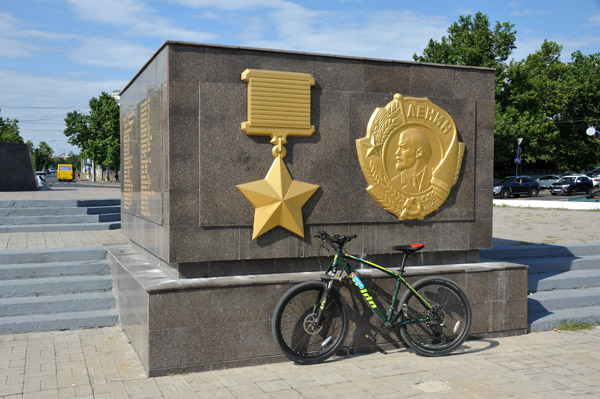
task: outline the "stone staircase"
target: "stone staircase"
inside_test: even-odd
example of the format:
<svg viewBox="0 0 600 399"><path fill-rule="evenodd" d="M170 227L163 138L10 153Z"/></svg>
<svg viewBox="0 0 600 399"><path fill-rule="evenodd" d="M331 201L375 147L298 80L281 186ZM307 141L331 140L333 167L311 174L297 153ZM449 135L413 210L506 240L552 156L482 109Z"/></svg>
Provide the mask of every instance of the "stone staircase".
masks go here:
<svg viewBox="0 0 600 399"><path fill-rule="evenodd" d="M28 332L88 328L114 325L118 323L118 315L112 288L112 282L104 246L93 247L59 248L35 250L9 250L0 252L0 334L10 334Z"/></svg>
<svg viewBox="0 0 600 399"><path fill-rule="evenodd" d="M120 199L105 199L103 200L10 200L0 201L0 233L28 232L75 231L87 231L120 229Z"/></svg>
<svg viewBox="0 0 600 399"><path fill-rule="evenodd" d="M577 320L592 323L600 323L600 243L578 243L561 245L535 245L496 247L492 249L480 251L482 259L499 260L528 265L528 321L531 331L541 331L550 330L558 326L565 321Z"/></svg>

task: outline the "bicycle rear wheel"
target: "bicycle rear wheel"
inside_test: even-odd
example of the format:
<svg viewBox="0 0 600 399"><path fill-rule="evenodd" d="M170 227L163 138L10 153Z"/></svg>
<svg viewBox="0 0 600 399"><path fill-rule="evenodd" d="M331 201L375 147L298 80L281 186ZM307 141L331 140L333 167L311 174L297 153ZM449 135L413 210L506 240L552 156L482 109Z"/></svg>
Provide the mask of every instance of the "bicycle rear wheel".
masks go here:
<svg viewBox="0 0 600 399"><path fill-rule="evenodd" d="M343 342L348 330L348 310L338 290L332 289L325 306L322 321L319 326L314 323L321 301L325 285L320 282L305 282L295 286L285 293L276 305L272 323L272 329L275 340L287 358L299 364L313 364L321 362L333 355Z"/></svg>
<svg viewBox="0 0 600 399"><path fill-rule="evenodd" d="M416 282L413 287L422 298L433 307L433 311L427 308L411 290L407 291L403 296L400 302L405 309L406 313L404 320L428 319L426 322L416 322L401 326L400 333L405 343L419 353L428 356L440 356L450 353L462 344L469 334L472 321L472 312L470 302L464 291L455 283L447 278L439 277L429 277Z"/></svg>

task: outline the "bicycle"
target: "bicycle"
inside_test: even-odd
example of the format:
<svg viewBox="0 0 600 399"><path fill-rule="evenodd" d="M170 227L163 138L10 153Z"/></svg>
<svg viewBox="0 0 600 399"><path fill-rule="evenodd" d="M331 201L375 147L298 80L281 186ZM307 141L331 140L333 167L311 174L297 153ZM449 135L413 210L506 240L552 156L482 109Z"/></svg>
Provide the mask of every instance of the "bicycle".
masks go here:
<svg viewBox="0 0 600 399"><path fill-rule="evenodd" d="M343 247L357 235L332 236L321 230L315 237L321 238L323 247L326 243L336 252L327 270L321 277L321 281L307 281L294 286L285 293L276 305L272 322L272 331L275 339L286 358L300 364L317 364L332 356L342 344L348 332L349 317L347 306L339 290L332 286L335 281L351 278L353 283L348 286L358 288L358 293L381 320L382 325L371 339L373 343L381 333L399 326L401 339L417 353L427 356L440 356L448 354L460 346L468 336L472 321L472 311L468 297L461 287L451 280L443 277L425 277L411 285L403 277L406 262L410 255L422 249L424 244L398 245L391 248L404 254L400 268L395 272L377 264L347 253ZM349 262L351 260L375 268L397 279L388 310L384 311L378 299L366 288L357 272ZM402 284L407 289L400 300L397 308L399 291Z"/></svg>

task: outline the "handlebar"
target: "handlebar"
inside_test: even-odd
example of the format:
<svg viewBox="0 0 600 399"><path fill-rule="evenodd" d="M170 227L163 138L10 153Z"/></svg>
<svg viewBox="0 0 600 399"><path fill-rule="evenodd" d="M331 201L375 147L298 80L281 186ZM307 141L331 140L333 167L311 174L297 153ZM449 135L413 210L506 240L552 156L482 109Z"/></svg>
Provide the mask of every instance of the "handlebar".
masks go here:
<svg viewBox="0 0 600 399"><path fill-rule="evenodd" d="M343 236L337 235L330 236L327 232L323 231L319 231L317 235L313 236L319 238L324 241L331 245L334 250L341 250L346 243L357 237L357 234L347 235L341 235Z"/></svg>

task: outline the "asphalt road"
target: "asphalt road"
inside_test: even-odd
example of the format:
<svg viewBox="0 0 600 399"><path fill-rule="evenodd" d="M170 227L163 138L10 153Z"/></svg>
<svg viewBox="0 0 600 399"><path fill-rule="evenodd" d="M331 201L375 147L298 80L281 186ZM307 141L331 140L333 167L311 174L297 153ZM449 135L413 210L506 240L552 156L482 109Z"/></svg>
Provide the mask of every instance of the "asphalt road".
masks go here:
<svg viewBox="0 0 600 399"><path fill-rule="evenodd" d="M567 201L572 198L583 196L587 195L583 192L571 196L565 195L553 195L546 189L541 189L537 197L530 197L527 195L523 195L515 197L510 197L509 200L536 200L549 201L547 200L556 201ZM494 199L500 199L500 196L495 196ZM599 187L595 187L595 191L599 189Z"/></svg>

